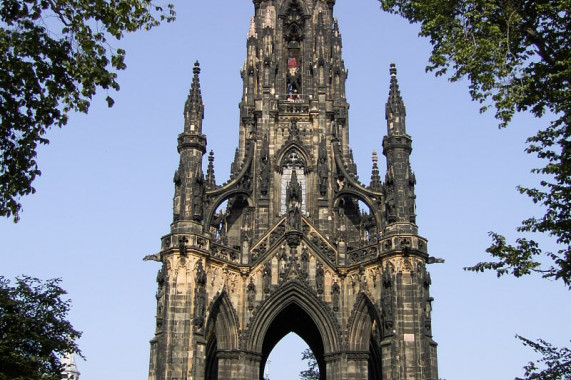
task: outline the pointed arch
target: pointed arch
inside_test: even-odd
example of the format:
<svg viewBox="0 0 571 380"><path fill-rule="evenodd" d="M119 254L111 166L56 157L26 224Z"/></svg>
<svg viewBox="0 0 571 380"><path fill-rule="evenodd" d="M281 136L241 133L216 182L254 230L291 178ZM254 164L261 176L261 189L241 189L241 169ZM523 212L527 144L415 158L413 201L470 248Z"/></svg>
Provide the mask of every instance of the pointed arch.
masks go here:
<svg viewBox="0 0 571 380"><path fill-rule="evenodd" d="M254 202L248 189L233 188L223 193L213 200L206 214L205 220L203 224L204 231L208 232L214 214L220 205L232 197L237 196L242 196L250 207L254 207Z"/></svg>
<svg viewBox="0 0 571 380"><path fill-rule="evenodd" d="M206 338L208 342L213 338L215 338L218 350L228 351L238 349L238 320L237 313L232 303L226 290L223 290L221 294L214 299L209 308L209 314L206 326Z"/></svg>
<svg viewBox="0 0 571 380"><path fill-rule="evenodd" d="M302 162L303 161L305 173L311 170L313 161L312 155L303 145L296 141L293 141L288 143L281 148L276 155L276 162L278 166L280 173L288 156L293 152L297 152L301 157Z"/></svg>
<svg viewBox="0 0 571 380"><path fill-rule="evenodd" d="M335 317L327 305L314 294L312 290L305 285L301 281L294 280L283 286L262 303L250 322L248 328L245 342L247 351L262 353L266 336L270 327L276 318L285 310L289 307L294 306L307 315L314 324L321 339L323 347L323 351L325 354L337 352L341 349L340 327Z"/></svg>
<svg viewBox="0 0 571 380"><path fill-rule="evenodd" d="M302 11L304 16L306 16L310 15L310 11L308 6L305 1L301 0L287 0L289 1L285 1L279 11L279 16L282 17L286 15L290 7L295 4L299 5Z"/></svg>
<svg viewBox="0 0 571 380"><path fill-rule="evenodd" d="M374 304L368 296L364 292L360 292L355 302L351 316L348 322L348 346L351 351L368 351L370 346L370 339L372 335L376 335L374 329L380 329L381 321L379 314Z"/></svg>
<svg viewBox="0 0 571 380"><path fill-rule="evenodd" d="M375 201L367 195L360 191L354 189L348 188L343 188L335 194L333 206L338 208L340 200L346 197L352 197L366 204L374 216L377 227L380 231L383 225L382 223L383 221L380 212L378 212L378 207L375 207Z"/></svg>

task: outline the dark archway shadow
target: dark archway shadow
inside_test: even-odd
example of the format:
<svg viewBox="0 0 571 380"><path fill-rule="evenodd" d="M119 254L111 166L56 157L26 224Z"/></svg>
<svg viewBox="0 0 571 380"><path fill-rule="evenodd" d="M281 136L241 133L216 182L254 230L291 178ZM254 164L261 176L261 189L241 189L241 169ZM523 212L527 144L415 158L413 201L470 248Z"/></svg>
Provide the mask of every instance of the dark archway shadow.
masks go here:
<svg viewBox="0 0 571 380"><path fill-rule="evenodd" d="M217 351L217 340L214 334L209 340L206 347L206 356L207 358L205 368L205 379L210 380L218 380L218 361L216 357Z"/></svg>
<svg viewBox="0 0 571 380"><path fill-rule="evenodd" d="M314 354L318 363L320 374L320 380L326 380L326 366L324 358L324 349L323 342L316 325L309 315L300 307L296 303L292 303L283 309L270 325L265 336L262 347L262 359L260 369L259 379L263 380L263 371L267 360L272 350L283 337L291 332L295 333L305 341Z"/></svg>
<svg viewBox="0 0 571 380"><path fill-rule="evenodd" d="M369 348L368 371L368 380L382 380L382 360L381 351L380 347L375 338L371 335Z"/></svg>

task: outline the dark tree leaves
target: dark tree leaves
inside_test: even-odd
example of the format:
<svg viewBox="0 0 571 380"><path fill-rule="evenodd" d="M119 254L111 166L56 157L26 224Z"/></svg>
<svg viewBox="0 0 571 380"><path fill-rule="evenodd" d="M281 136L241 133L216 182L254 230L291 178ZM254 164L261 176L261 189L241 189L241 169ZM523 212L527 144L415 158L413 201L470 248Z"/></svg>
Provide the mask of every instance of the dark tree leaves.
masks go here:
<svg viewBox="0 0 571 380"><path fill-rule="evenodd" d="M560 348L552 346L551 344L541 339L535 342L520 336L516 336L524 345L532 348L537 353L543 357L536 362L529 362L524 368L525 374L525 378L516 378L516 380L532 380L536 379L555 380L571 380L571 349L564 347Z"/></svg>
<svg viewBox="0 0 571 380"><path fill-rule="evenodd" d="M318 363L313 352L308 348L302 352L302 360L307 360L308 369L300 372L300 379L307 380L319 380L320 378Z"/></svg>
<svg viewBox="0 0 571 380"><path fill-rule="evenodd" d="M14 285L0 275L0 380L10 379L43 380L60 380L62 368L60 358L67 354L82 354L75 342L82 335L66 320L70 307L70 301L63 298L67 293L59 287L60 280L54 279L43 282L37 279L28 277L21 277L16 279Z"/></svg>
<svg viewBox="0 0 571 380"><path fill-rule="evenodd" d="M50 127L66 125L70 111L87 113L92 98L98 90L119 90L116 71L126 69L124 50L111 48L111 43L122 38L125 33L150 29L165 21L173 21L175 16L173 6L169 5L164 9L149 0L109 0L101 1L79 0L3 0L0 4L0 95L0 216L11 217L17 222L21 208L20 197L36 192L32 185L35 178L41 174L36 159L37 145L49 143L46 134ZM113 99L107 95L107 105L113 106Z"/></svg>

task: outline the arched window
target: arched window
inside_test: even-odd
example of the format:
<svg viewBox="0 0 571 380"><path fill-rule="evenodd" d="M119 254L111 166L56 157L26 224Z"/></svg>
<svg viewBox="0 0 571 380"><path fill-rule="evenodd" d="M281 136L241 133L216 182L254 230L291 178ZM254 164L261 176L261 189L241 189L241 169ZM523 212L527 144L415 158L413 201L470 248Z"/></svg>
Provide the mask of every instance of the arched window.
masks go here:
<svg viewBox="0 0 571 380"><path fill-rule="evenodd" d="M280 204L280 215L284 215L287 210L287 205L286 198L287 188L291 180L294 170L297 177L297 181L301 184L302 194L301 210L304 215L306 214L306 182L305 169L306 165L302 156L296 150L292 150L285 158L282 163L281 189Z"/></svg>

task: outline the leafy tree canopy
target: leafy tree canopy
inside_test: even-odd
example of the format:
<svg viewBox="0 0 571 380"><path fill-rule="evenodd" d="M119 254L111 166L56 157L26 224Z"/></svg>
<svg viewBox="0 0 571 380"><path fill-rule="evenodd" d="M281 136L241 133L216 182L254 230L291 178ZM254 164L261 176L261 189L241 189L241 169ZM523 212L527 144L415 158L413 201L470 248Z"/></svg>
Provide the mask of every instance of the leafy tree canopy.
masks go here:
<svg viewBox="0 0 571 380"><path fill-rule="evenodd" d="M320 378L318 363L313 352L308 348L302 352L302 360L307 361L308 369L300 372L300 379L305 380L319 380Z"/></svg>
<svg viewBox="0 0 571 380"><path fill-rule="evenodd" d="M81 333L75 330L66 319L70 308L70 301L63 298L66 292L59 287L60 280L54 279L43 282L35 278L25 277L17 278L14 284L0 275L0 380L41 380L60 380L62 367L59 359L66 354L82 354L74 341L79 338Z"/></svg>
<svg viewBox="0 0 571 380"><path fill-rule="evenodd" d="M21 210L20 197L35 192L31 182L41 173L36 162L36 149L39 144L48 144L46 133L51 126L62 126L67 123L69 111L87 113L92 98L98 89L109 90L119 90L116 71L125 69L125 50L110 48L110 42L121 39L125 33L150 29L165 21L173 21L175 16L173 5L169 4L164 9L149 0L4 0L0 2L0 105L0 216L11 217L17 222ZM113 99L107 95L108 106L113 106Z"/></svg>
<svg viewBox="0 0 571 380"><path fill-rule="evenodd" d="M534 351L542 356L538 363L530 362L524 367L525 373L525 378L516 378L516 380L528 380L537 379L556 380L558 379L567 380L571 379L571 349L564 347L559 348L553 346L549 343L541 339L535 342L520 336L515 336L522 341L525 346L531 347Z"/></svg>
<svg viewBox="0 0 571 380"><path fill-rule="evenodd" d="M538 118L550 112L554 120L528 140L527 153L535 154L547 163L544 167L532 170L542 177L538 188L519 187L519 191L545 208L545 216L524 220L517 230L522 236L513 244L509 244L501 234L491 233L493 244L487 251L498 261L480 263L467 269L473 271L495 270L498 276L511 273L517 277L539 271L543 276L562 280L571 290L571 143L570 139L571 109L571 14L571 0L480 0L476 1L440 0L380 0L383 10L402 16L413 23L420 23L420 35L429 38L433 48L427 69L438 75L448 75L451 81L468 80L471 97L482 104L481 112L493 107L501 128L508 124L516 111L529 111ZM555 238L560 248L555 252L544 252L534 240L524 234L545 233ZM545 268L540 257L547 257L551 263Z"/></svg>

